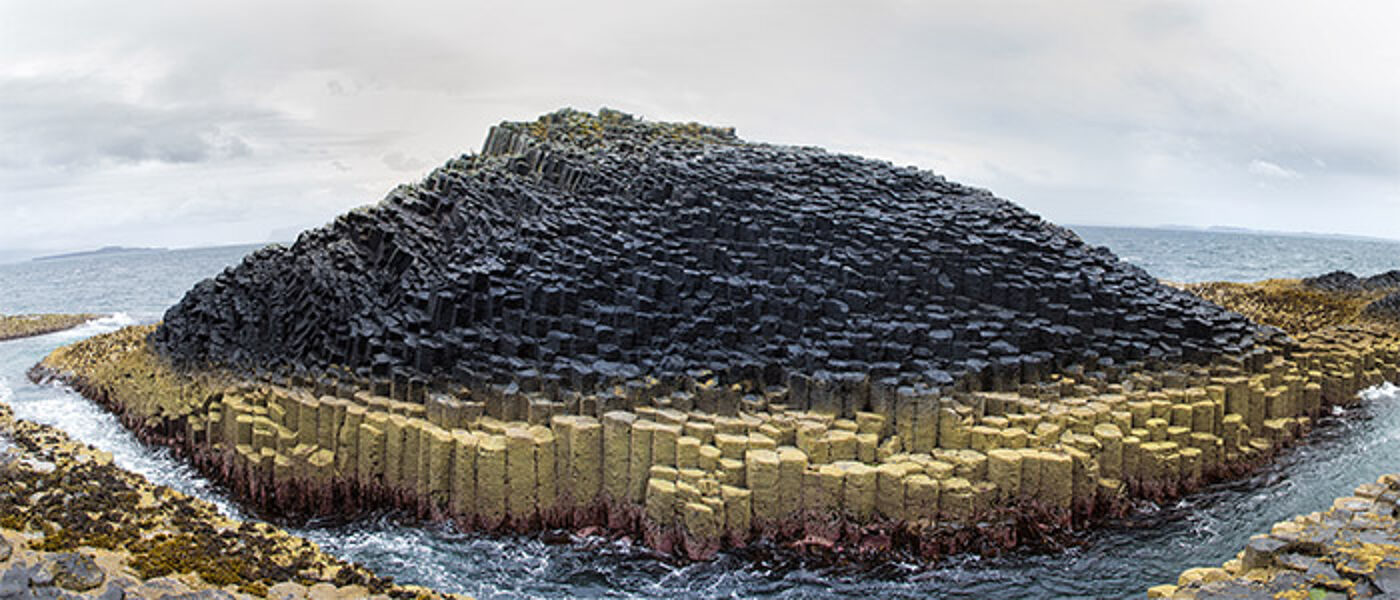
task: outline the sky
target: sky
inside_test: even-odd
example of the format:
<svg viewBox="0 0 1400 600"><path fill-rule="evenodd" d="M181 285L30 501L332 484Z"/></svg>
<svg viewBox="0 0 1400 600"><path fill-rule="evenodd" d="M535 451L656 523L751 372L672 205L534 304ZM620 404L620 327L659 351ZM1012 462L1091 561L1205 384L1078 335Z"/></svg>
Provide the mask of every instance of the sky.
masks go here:
<svg viewBox="0 0 1400 600"><path fill-rule="evenodd" d="M354 207L379 201L398 183L413 182L449 158L478 151L490 124L529 119L559 108L616 108L647 119L733 126L748 140L818 146L917 166L1005 197L1054 222L1071 224L1228 226L1400 238L1400 35L1400 4L1392 0L1172 2L1058 0L1054 2L780 1L520 2L89 2L0 0L0 260L110 245L178 247L287 240Z"/></svg>

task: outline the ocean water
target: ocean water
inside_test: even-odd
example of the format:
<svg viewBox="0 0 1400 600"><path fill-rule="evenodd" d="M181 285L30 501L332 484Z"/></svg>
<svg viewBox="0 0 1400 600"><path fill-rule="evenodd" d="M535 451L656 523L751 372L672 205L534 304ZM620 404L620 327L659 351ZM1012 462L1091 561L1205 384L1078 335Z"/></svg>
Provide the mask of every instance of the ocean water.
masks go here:
<svg viewBox="0 0 1400 600"><path fill-rule="evenodd" d="M1073 226L1084 242L1110 248L1121 258L1144 268L1159 279L1181 282L1220 281L1255 281L1273 278L1300 278L1318 275L1337 270L1347 270L1359 275L1370 275L1400 268L1400 240L1360 240L1228 232Z"/></svg>
<svg viewBox="0 0 1400 600"><path fill-rule="evenodd" d="M1278 462L1241 481L1216 485L1168 506L1142 505L1132 516L1086 533L1078 545L1059 555L1013 553L993 558L961 555L934 564L820 565L769 553L725 553L712 562L678 565L656 559L643 549L597 538L576 538L570 543L548 543L540 536L497 537L458 533L445 526L404 522L391 513L340 524L301 523L288 527L331 552L403 581L486 598L1117 598L1140 597L1150 585L1172 582L1183 568L1219 564L1233 555L1251 535L1293 515L1327 508L1333 498L1400 465L1400 389L1390 386L1370 390L1361 406L1323 418L1307 443L1287 451ZM111 315L73 330L0 344L0 401L11 405L20 417L52 424L89 443L112 452L118 464L158 482L211 501L231 515L254 519L219 489L163 450L145 447L100 408L62 386L29 384L25 370L58 346L130 324L153 322L198 280L218 273L258 246L245 246L0 264L0 312L99 312ZM1161 278L1183 281L1307 276L1340 268L1366 275L1400 267L1400 245L1375 242L1133 229L1077 228L1086 242L1108 246Z"/></svg>

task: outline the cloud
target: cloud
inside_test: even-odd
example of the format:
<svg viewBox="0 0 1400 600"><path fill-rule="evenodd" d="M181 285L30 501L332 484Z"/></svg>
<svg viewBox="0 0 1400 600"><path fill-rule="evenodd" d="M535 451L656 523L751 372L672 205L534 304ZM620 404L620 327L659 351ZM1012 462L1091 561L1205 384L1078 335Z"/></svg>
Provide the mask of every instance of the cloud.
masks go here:
<svg viewBox="0 0 1400 600"><path fill-rule="evenodd" d="M1281 166L1272 162L1260 159L1254 159L1248 165L1247 169L1252 174L1264 177L1278 179L1297 179L1303 176L1296 171Z"/></svg>
<svg viewBox="0 0 1400 600"><path fill-rule="evenodd" d="M248 142L235 131L240 123L270 117L267 113L243 107L222 106L214 103L187 105L149 105L122 97L121 91L99 80L39 77L0 78L0 132L0 168L13 169L52 168L66 170L95 168L107 164L131 164L154 162L178 164L247 157L253 152Z"/></svg>
<svg viewBox="0 0 1400 600"><path fill-rule="evenodd" d="M418 158L405 156L402 152L397 151L387 154L382 157L382 161L385 165L394 170L403 172L420 171L429 166L429 162Z"/></svg>
<svg viewBox="0 0 1400 600"><path fill-rule="evenodd" d="M447 158L478 149L488 126L569 106L586 109L609 106L658 120L693 120L733 126L748 140L819 145L921 166L1015 200L1050 219L1068 223L1237 225L1392 235L1400 186L1400 79L1400 48L1388 26L1400 20L1400 3L1366 0L1344 10L1256 0L1104 3L1095 1L972 3L878 0L856 3L822 0L682 0L642 5L617 0L498 3L470 2L345 3L330 11L320 4L247 0L238 4L80 2L0 4L0 212L12 222L0 246L217 243L251 241L367 203Z"/></svg>

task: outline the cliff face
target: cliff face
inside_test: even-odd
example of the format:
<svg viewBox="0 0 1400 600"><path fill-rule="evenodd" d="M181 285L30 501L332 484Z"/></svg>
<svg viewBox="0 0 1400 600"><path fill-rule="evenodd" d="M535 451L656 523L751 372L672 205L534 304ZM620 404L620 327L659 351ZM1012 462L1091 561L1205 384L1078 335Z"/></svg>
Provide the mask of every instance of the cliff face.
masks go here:
<svg viewBox="0 0 1400 600"><path fill-rule="evenodd" d="M947 386L965 375L984 388L1009 388L1076 361L1096 368L1138 360L1170 362L1247 355L1261 333L1242 317L1160 284L1141 270L1004 200L920 170L813 149L740 142L731 131L695 125L646 123L615 112L560 111L530 123L503 123L493 129L481 154L452 160L415 186L401 186L376 206L351 212L322 228L306 232L289 248L268 248L188 292L152 337L159 351L183 365L224 365L248 373L336 372L344 379L467 385L517 383L523 391L570 389L584 392L650 376L667 383L716 375L722 382L785 386L803 404L866 397L903 385Z"/></svg>

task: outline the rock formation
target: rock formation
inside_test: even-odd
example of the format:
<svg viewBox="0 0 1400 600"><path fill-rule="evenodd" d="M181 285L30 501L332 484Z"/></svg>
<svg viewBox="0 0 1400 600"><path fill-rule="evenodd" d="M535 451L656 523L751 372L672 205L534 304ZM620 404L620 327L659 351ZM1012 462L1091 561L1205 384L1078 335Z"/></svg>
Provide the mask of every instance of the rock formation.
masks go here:
<svg viewBox="0 0 1400 600"><path fill-rule="evenodd" d="M1327 291L1340 292L1351 292L1400 288L1400 270L1392 270L1383 273L1363 278L1346 271L1335 271L1320 276L1303 279L1304 284L1311 287Z"/></svg>
<svg viewBox="0 0 1400 600"><path fill-rule="evenodd" d="M1398 376L1400 328L1362 317L1357 294L1313 289L1297 281L1174 289L1003 200L917 170L809 149L744 143L725 130L693 125L643 123L621 114L560 112L530 123L494 127L481 155L459 158L381 203L304 234L291 248L266 248L187 294L158 328L134 327L57 350L30 373L35 379L58 378L111 409L145 440L173 447L243 497L287 515L397 506L485 530L571 527L631 536L662 552L702 559L725 546L770 540L819 554L912 557L1052 542L1088 518L1122 509L1133 498L1165 499L1248 469L1307 432L1319 411L1357 401L1356 391Z"/></svg>
<svg viewBox="0 0 1400 600"><path fill-rule="evenodd" d="M27 314L25 315L0 315L0 341L4 341L21 338L42 335L71 328L98 317L92 314Z"/></svg>
<svg viewBox="0 0 1400 600"><path fill-rule="evenodd" d="M587 393L654 377L662 384L640 394L663 394L713 373L720 383L787 389L787 404L851 413L889 399L898 386L920 384L943 388L968 375L1001 390L1038 380L1069 363L1084 363L1092 370L1132 361L1201 362L1223 355L1238 356L1255 348L1256 328L1234 314L1162 285L1141 270L1006 201L922 171L820 150L744 143L727 130L691 125L646 123L615 112L592 115L563 110L532 123L505 123L492 129L481 154L452 160L416 186L401 186L378 205L353 212L302 236L290 248L268 248L190 291L166 316L154 339L162 353L183 365L225 365L247 372L338 372L347 382L397 381L406 392L412 380L441 387L510 384L526 391Z"/></svg>
<svg viewBox="0 0 1400 600"><path fill-rule="evenodd" d="M305 597L309 589L315 598L461 598L411 586L399 586L364 569L327 555L313 544L265 524L237 521L223 516L213 505L151 482L112 463L112 455L75 442L57 428L13 418L10 408L0 403L0 599L49 598L129 599L180 598L234 599Z"/></svg>
<svg viewBox="0 0 1400 600"><path fill-rule="evenodd" d="M1352 495L1336 499L1327 510L1300 516L1274 525L1269 533L1254 535L1237 557L1216 568L1194 568L1181 573L1176 585L1165 584L1151 588L1148 598L1204 599L1219 598L1400 598L1400 474L1389 474L1356 488Z"/></svg>

